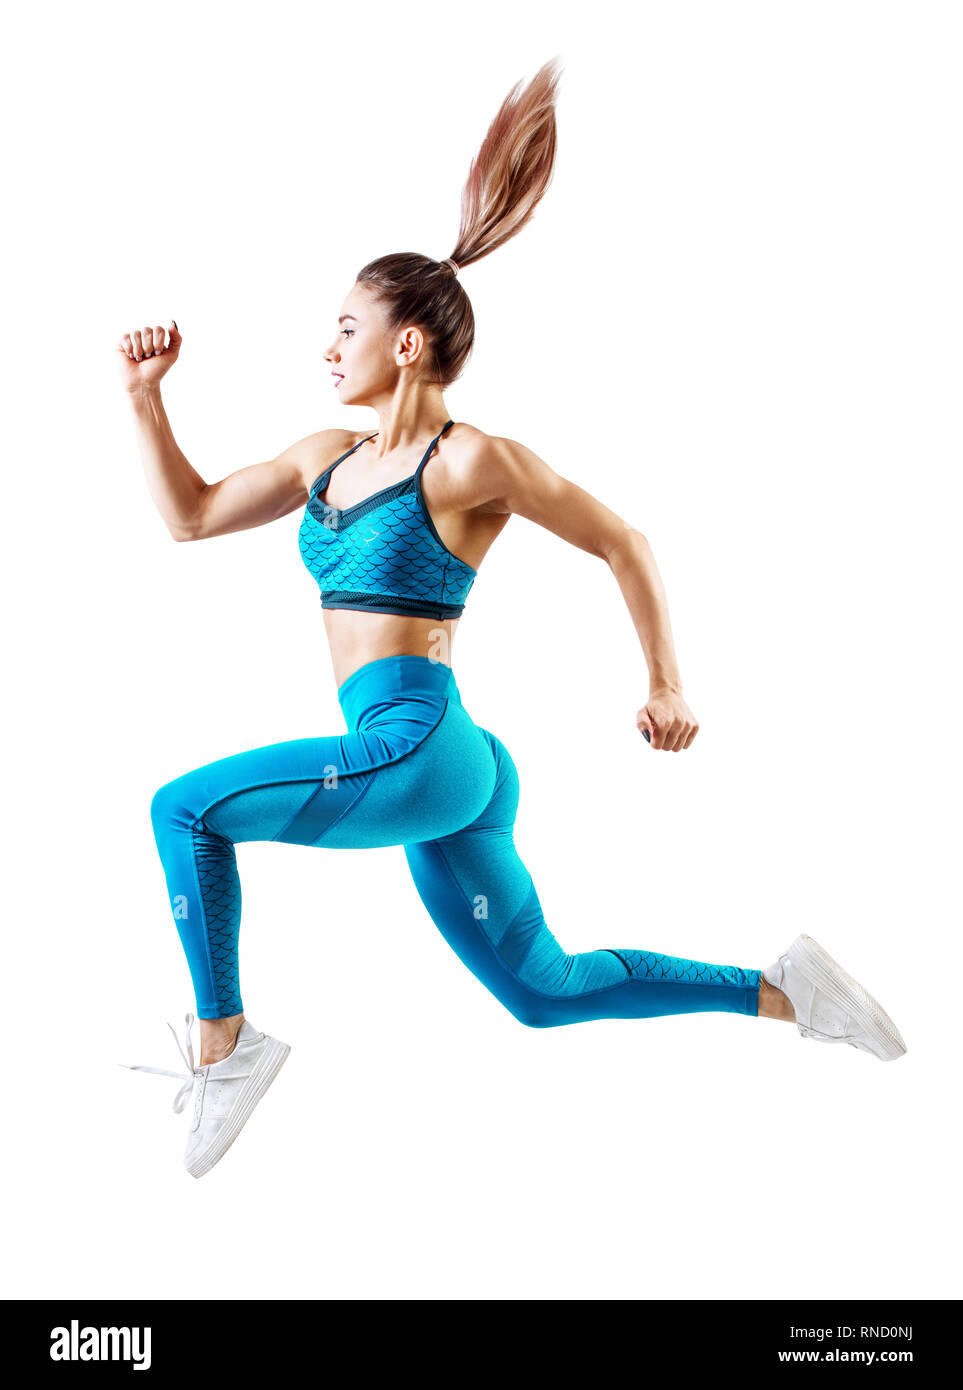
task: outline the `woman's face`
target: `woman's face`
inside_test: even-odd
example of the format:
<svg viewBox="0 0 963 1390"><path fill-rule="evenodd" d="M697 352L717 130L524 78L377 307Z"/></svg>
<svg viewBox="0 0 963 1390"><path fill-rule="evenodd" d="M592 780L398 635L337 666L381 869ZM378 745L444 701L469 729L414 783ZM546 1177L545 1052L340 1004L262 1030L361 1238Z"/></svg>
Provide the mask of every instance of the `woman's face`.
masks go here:
<svg viewBox="0 0 963 1390"><path fill-rule="evenodd" d="M394 336L389 333L382 310L372 293L366 286L356 283L341 307L337 333L334 341L324 354L324 358L331 366L333 387L343 403L358 405L367 404L394 389L400 365L395 351L404 334Z"/></svg>

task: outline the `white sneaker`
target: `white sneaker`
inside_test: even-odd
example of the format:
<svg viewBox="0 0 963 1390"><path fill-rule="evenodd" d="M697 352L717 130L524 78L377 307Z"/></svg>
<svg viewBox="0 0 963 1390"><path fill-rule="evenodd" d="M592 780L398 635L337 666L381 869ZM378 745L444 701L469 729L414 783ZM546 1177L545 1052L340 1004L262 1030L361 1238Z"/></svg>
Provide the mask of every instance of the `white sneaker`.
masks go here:
<svg viewBox="0 0 963 1390"><path fill-rule="evenodd" d="M845 1043L870 1053L882 1060L896 1059L905 1053L906 1046L896 1026L874 998L838 965L812 937L803 934L798 936L776 962L762 972L768 983L786 993L794 1010L798 1029L803 1037L831 1043Z"/></svg>
<svg viewBox="0 0 963 1390"><path fill-rule="evenodd" d="M133 1066L129 1068L175 1077L184 1081L174 1100L173 1108L176 1114L184 1109L193 1090L194 1098L193 1118L184 1157L185 1166L196 1179L203 1176L217 1163L237 1137L259 1101L268 1089L290 1052L290 1046L258 1031L245 1019L239 1031L233 1051L221 1062L195 1067L190 1032L195 1016L189 1012L185 1017L187 1028L185 1039L186 1051L180 1045L172 1026L168 1024L190 1074L147 1066Z"/></svg>

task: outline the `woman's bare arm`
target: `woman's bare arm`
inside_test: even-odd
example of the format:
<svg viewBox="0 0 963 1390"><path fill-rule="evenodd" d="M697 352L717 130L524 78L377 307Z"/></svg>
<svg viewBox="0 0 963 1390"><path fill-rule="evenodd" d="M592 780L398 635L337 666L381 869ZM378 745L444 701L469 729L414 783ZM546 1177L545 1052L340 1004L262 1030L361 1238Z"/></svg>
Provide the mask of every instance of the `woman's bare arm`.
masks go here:
<svg viewBox="0 0 963 1390"><path fill-rule="evenodd" d="M654 747L679 751L692 743L699 726L682 697L682 682L674 646L665 590L648 539L587 491L557 473L527 447L513 440L488 438L482 467L467 470L464 477L474 495L464 500L483 511L521 515L589 553L606 560L619 586L641 643L649 673L650 699L637 718L638 727L649 729Z"/></svg>
<svg viewBox="0 0 963 1390"><path fill-rule="evenodd" d="M184 339L173 320L166 332L160 325L124 334L117 344L117 362L123 388L131 404L147 484L152 498L175 541L196 540L260 526L303 506L318 462L330 456L347 433L341 430L320 431L296 442L271 461L245 467L214 483L207 483L192 466L177 444L160 395L160 382L178 360Z"/></svg>
<svg viewBox="0 0 963 1390"><path fill-rule="evenodd" d="M334 450L344 431L322 431L297 441L272 460L242 468L211 484L204 481L177 445L157 386L129 394L147 484L152 498L175 541L187 541L203 539L264 525L304 505L307 498L312 467Z"/></svg>

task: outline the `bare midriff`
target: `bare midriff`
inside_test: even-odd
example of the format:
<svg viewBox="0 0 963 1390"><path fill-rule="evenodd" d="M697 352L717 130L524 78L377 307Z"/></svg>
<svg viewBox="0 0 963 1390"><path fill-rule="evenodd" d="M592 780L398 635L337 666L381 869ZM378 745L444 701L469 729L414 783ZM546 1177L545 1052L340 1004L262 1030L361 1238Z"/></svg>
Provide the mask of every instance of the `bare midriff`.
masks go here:
<svg viewBox="0 0 963 1390"><path fill-rule="evenodd" d="M322 609L331 656L336 686L340 687L357 669L371 661L403 654L419 655L451 666L451 648L458 619L436 619L375 613L343 609Z"/></svg>

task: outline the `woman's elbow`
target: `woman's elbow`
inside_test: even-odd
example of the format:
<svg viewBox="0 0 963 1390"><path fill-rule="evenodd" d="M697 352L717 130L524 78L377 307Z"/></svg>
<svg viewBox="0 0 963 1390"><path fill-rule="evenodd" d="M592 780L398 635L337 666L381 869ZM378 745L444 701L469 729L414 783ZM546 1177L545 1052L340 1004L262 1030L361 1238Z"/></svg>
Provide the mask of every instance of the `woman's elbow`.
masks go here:
<svg viewBox="0 0 963 1390"><path fill-rule="evenodd" d="M620 559L626 554L632 554L642 550L650 549L647 536L627 522L623 522L623 528L611 540L605 549L605 557L609 564Z"/></svg>
<svg viewBox="0 0 963 1390"><path fill-rule="evenodd" d="M187 523L181 522L166 522L171 539L178 543L203 539L205 534L198 522Z"/></svg>

